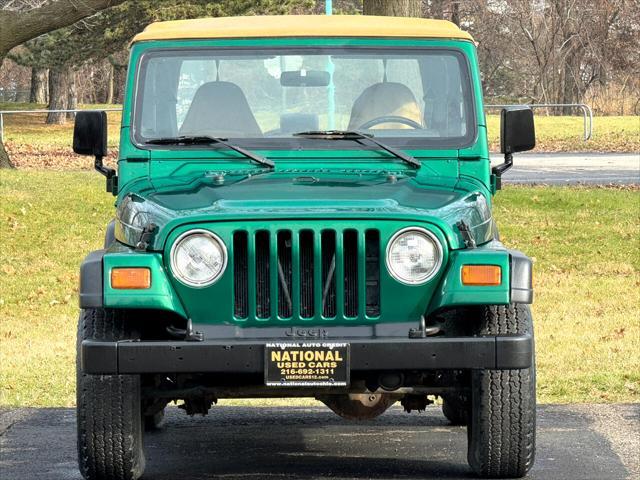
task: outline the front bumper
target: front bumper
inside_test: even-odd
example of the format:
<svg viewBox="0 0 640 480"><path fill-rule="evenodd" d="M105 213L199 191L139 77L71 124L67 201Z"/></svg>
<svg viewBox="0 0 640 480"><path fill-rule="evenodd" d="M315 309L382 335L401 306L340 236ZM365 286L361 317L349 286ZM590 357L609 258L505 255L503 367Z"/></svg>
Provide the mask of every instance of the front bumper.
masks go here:
<svg viewBox="0 0 640 480"><path fill-rule="evenodd" d="M230 339L195 342L179 341L127 341L111 342L84 340L81 345L81 364L83 372L89 374L158 374L183 373L264 373L265 359L264 347L266 343L291 342L291 339L273 339L247 340ZM350 371L407 370L473 369L523 369L531 366L533 355L533 338L528 335L502 335L498 336L464 337L437 337L413 339L393 337L385 338L331 338L325 342L345 342L350 344Z"/></svg>

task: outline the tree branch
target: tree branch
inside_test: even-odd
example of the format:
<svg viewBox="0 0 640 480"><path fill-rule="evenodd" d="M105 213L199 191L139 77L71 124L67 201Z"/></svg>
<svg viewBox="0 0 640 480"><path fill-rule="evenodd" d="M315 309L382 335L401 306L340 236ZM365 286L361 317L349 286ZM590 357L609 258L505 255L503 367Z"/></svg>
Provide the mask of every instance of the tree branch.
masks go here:
<svg viewBox="0 0 640 480"><path fill-rule="evenodd" d="M123 3L124 0L58 0L25 12L0 11L0 58L4 57L6 53L14 47L43 34L72 24L103 9Z"/></svg>

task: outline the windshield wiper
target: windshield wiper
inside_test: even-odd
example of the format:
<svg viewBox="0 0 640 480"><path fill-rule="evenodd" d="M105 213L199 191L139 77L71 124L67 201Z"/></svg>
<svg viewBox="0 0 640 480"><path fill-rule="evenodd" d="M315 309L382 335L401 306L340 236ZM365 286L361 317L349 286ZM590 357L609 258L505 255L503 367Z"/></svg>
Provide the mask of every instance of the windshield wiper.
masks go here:
<svg viewBox="0 0 640 480"><path fill-rule="evenodd" d="M374 138L374 136L370 134L365 134L357 131L343 130L320 130L316 131L306 131L294 133L293 136L296 136L313 139L344 140L367 140L400 159L414 168L420 168L421 164L420 161L405 152L396 149L385 144Z"/></svg>
<svg viewBox="0 0 640 480"><path fill-rule="evenodd" d="M235 145L228 143L227 139L203 135L199 136L186 136L166 137L151 139L145 142L146 144L161 145L204 145L219 144L225 146L230 149L237 152L261 165L266 166L272 169L275 167L274 162L262 156Z"/></svg>

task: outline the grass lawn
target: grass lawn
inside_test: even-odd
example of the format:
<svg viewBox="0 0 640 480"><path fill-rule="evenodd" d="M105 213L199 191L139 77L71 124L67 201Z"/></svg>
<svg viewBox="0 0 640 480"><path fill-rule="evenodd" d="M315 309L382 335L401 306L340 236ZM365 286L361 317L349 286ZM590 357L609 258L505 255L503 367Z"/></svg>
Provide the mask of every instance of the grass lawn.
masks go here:
<svg viewBox="0 0 640 480"><path fill-rule="evenodd" d="M497 196L495 209L504 242L535 257L536 302L533 306L537 332L539 399L543 402L631 402L640 400L640 293L638 220L640 213L640 191L629 189L550 187L508 187ZM89 250L100 248L105 225L112 214L113 197L103 192L104 179L95 173L83 172L0 171L0 371L0 404L18 406L68 406L74 404L74 344L77 313L78 265Z"/></svg>
<svg viewBox="0 0 640 480"><path fill-rule="evenodd" d="M73 122L69 121L64 125L44 125L45 114L5 115L5 145L14 163L18 168L52 169L56 170L79 169L91 169L92 163L88 158L71 153ZM536 115L537 148L533 151L542 152L566 151L640 152L640 116L599 117L594 119L594 138L586 142L582 141L583 129L583 118L577 116L555 117ZM110 153L107 163L113 164L118 146L121 115L119 112L108 112ZM489 138L492 151L499 151L499 117L495 115L487 115ZM17 103L0 103L0 109L33 109L46 108L46 105ZM118 105L84 105L80 108L118 108Z"/></svg>

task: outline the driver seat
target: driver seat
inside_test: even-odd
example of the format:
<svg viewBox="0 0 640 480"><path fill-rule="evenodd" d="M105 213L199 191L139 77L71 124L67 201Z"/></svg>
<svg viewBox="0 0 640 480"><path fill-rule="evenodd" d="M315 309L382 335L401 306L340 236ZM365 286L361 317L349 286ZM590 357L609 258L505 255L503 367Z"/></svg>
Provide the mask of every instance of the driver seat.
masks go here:
<svg viewBox="0 0 640 480"><path fill-rule="evenodd" d="M180 135L206 135L222 137L262 137L262 132L251 110L243 91L234 83L222 81L212 81L202 85L197 89L185 118L179 131Z"/></svg>
<svg viewBox="0 0 640 480"><path fill-rule="evenodd" d="M354 102L348 127L349 130L355 130L373 119L386 116L400 116L412 120L421 125L423 124L420 108L411 90L404 84L393 82L381 82L372 85L365 89ZM400 123L389 122L375 125L371 129L411 129L411 126Z"/></svg>

